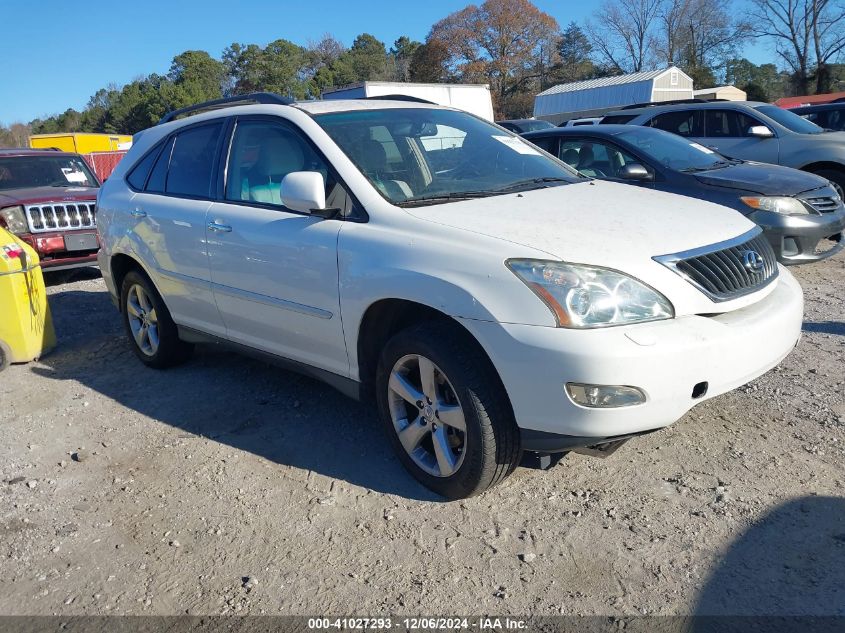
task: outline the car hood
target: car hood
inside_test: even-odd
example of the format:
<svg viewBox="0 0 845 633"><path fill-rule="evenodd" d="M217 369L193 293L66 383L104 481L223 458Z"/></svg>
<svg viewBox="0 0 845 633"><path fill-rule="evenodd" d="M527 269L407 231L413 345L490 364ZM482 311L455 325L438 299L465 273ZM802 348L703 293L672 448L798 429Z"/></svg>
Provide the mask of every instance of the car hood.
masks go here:
<svg viewBox="0 0 845 633"><path fill-rule="evenodd" d="M652 259L657 256L677 253L730 240L755 229L756 225L734 210L701 200L624 184L594 180L513 194L405 209L414 217L498 239L533 249L537 258L600 266L621 271L641 280L662 292L674 303L677 314L698 314L716 311L712 302L678 274ZM736 300L717 304L720 312L742 307L758 300L763 291ZM506 260L512 251L524 253L525 249L505 249L500 249Z"/></svg>
<svg viewBox="0 0 845 633"><path fill-rule="evenodd" d="M62 202L87 201L96 199L99 188L87 187L48 187L41 187L23 188L0 191L0 207L25 204L37 204L47 202Z"/></svg>
<svg viewBox="0 0 845 633"><path fill-rule="evenodd" d="M409 212L417 217L536 248L564 261L608 266L687 250L727 240L750 230L755 226L737 212L722 206L697 199L644 189L636 186L594 180L586 182L505 195L438 205L408 208Z"/></svg>
<svg viewBox="0 0 845 633"><path fill-rule="evenodd" d="M828 182L823 178L809 173L786 167L752 162L747 162L694 174L697 181L706 185L757 193L761 195L770 195L793 196L797 194L827 186Z"/></svg>

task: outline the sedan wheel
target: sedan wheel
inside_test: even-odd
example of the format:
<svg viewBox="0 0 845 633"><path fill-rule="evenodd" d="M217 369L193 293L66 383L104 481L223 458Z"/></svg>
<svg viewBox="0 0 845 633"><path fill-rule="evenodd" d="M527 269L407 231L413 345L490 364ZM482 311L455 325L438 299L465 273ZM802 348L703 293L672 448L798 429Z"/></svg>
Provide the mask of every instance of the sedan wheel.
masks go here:
<svg viewBox="0 0 845 633"><path fill-rule="evenodd" d="M464 411L454 388L445 373L429 359L421 355L411 354L402 357L395 364L388 379L388 399L392 422L402 447L414 463L425 472L436 477L450 477L462 466L467 447L467 433Z"/></svg>

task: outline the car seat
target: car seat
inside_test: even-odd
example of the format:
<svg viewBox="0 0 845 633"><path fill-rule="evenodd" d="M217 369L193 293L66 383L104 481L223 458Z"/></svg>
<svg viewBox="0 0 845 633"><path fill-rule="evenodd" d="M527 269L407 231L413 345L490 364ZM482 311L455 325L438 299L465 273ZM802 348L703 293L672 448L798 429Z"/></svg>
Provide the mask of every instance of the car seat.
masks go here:
<svg viewBox="0 0 845 633"><path fill-rule="evenodd" d="M579 158L579 151L573 148L569 148L563 152L561 156L561 160L573 168L578 170Z"/></svg>
<svg viewBox="0 0 845 633"><path fill-rule="evenodd" d="M242 181L241 194L241 199L272 204L281 205L281 182L287 174L303 170L305 159L302 149L297 141L288 136L275 135L264 137L261 141L258 159L254 165L248 170Z"/></svg>
<svg viewBox="0 0 845 633"><path fill-rule="evenodd" d="M381 143L372 139L365 139L360 145L356 153L359 166L370 178L375 186L388 198L395 201L401 201L411 197L414 193L405 181L390 179L387 173L387 157L385 149Z"/></svg>

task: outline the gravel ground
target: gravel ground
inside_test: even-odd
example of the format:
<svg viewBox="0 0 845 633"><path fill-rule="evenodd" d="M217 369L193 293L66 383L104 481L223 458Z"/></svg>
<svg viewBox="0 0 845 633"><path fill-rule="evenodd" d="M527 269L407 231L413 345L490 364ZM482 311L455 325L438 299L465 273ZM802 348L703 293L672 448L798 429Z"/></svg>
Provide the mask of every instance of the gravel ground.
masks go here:
<svg viewBox="0 0 845 633"><path fill-rule="evenodd" d="M797 349L780 367L741 389L701 404L672 427L631 442L604 461L572 454L548 471L523 469L485 496L446 504L415 483L394 458L369 406L355 403L315 381L215 349L201 348L189 364L163 373L145 368L132 355L102 281L94 271L51 279L49 290L60 346L38 363L14 366L0 376L0 614L476 614L845 614L845 304L845 252L822 263L793 269L807 293L804 335Z"/></svg>

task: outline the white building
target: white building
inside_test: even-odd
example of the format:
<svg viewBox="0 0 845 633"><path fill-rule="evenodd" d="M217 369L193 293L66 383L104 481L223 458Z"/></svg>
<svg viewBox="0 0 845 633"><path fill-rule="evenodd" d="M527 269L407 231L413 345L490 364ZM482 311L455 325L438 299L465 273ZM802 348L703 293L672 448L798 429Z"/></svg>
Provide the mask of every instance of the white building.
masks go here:
<svg viewBox="0 0 845 633"><path fill-rule="evenodd" d="M537 95L534 104L534 116L557 124L570 119L597 116L619 107L639 103L688 99L693 99L693 79L676 67L670 67L665 69L589 80L557 85Z"/></svg>

